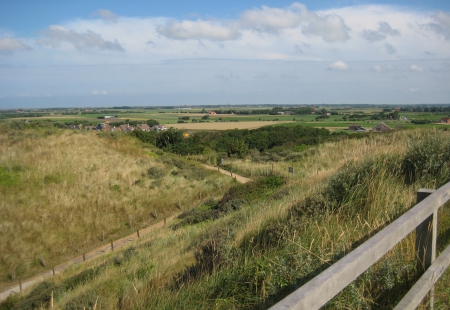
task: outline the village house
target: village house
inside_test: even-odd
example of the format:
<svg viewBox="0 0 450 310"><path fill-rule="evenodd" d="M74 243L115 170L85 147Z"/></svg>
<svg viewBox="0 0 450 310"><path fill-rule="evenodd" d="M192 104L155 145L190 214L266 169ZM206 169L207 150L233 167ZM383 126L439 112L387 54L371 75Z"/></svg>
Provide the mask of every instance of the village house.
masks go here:
<svg viewBox="0 0 450 310"><path fill-rule="evenodd" d="M81 130L83 128L82 124L77 124L79 125L71 125L67 126L68 129L77 130Z"/></svg>
<svg viewBox="0 0 450 310"><path fill-rule="evenodd" d="M450 124L450 118L446 117L443 118L442 117L440 122L442 123L445 123Z"/></svg>
<svg viewBox="0 0 450 310"><path fill-rule="evenodd" d="M142 124L138 124L137 127L139 129L143 131L147 131L146 132L150 131L150 127L147 124L143 123Z"/></svg>
<svg viewBox="0 0 450 310"><path fill-rule="evenodd" d="M385 124L383 123L381 123L371 129L373 130L371 131L376 132L386 132L391 130L391 128Z"/></svg>
<svg viewBox="0 0 450 310"><path fill-rule="evenodd" d="M168 128L164 125L160 125L162 124L158 125L155 125L151 127L151 130L156 131L168 130L166 129Z"/></svg>
<svg viewBox="0 0 450 310"><path fill-rule="evenodd" d="M121 131L126 132L130 132L134 130L134 127L133 127L128 124L124 124L119 126L121 129Z"/></svg>

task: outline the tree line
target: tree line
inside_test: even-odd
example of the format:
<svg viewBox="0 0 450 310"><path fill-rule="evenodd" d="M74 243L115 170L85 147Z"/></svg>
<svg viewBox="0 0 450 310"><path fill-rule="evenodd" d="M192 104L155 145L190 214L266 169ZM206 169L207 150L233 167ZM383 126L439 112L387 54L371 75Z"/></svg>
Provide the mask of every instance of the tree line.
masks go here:
<svg viewBox="0 0 450 310"><path fill-rule="evenodd" d="M249 129L240 130L236 129L232 130L209 132L204 131L194 133L190 136L186 136L183 131L173 128L159 132L145 132L137 130L129 133L144 142L153 144L163 150L183 155L192 154L202 154L210 150L221 153L225 153L229 156L243 156L252 150L257 150L263 152L278 147L284 147L292 149L296 146L301 145L316 145L326 140L331 134L327 129L321 128L315 128L298 125L296 126L271 126L248 130Z"/></svg>

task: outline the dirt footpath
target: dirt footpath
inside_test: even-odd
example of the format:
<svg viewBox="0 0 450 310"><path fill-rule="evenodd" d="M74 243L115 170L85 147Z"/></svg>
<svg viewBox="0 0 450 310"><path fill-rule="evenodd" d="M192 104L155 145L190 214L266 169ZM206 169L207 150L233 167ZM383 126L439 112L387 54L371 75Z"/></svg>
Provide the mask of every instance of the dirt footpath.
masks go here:
<svg viewBox="0 0 450 310"><path fill-rule="evenodd" d="M250 181L251 181L251 179L238 175L226 170L220 168L215 166L212 166L204 164L204 167L211 170L217 170L223 174L228 175L234 178L239 182L242 183L246 183Z"/></svg>

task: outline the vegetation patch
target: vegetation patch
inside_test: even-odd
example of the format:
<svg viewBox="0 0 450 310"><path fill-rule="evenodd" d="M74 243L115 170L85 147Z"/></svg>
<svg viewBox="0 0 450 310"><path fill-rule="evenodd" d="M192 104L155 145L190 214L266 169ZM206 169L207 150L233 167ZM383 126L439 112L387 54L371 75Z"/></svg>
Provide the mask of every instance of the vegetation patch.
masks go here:
<svg viewBox="0 0 450 310"><path fill-rule="evenodd" d="M21 168L17 166L17 167L10 168L2 166L0 166L0 187L9 187L14 186L19 183L18 182L19 178L18 177L18 172L20 172Z"/></svg>

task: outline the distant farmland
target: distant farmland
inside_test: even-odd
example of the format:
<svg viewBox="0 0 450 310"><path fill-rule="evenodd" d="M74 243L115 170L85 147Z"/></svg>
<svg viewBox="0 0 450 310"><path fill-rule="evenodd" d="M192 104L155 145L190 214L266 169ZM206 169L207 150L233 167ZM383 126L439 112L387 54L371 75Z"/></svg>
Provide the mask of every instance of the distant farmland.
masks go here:
<svg viewBox="0 0 450 310"><path fill-rule="evenodd" d="M282 122L278 121L256 121L254 122L218 122L196 123L189 123L171 124L166 126L179 129L192 130L219 130L240 129L252 129L272 125L283 123L294 123L291 121Z"/></svg>

